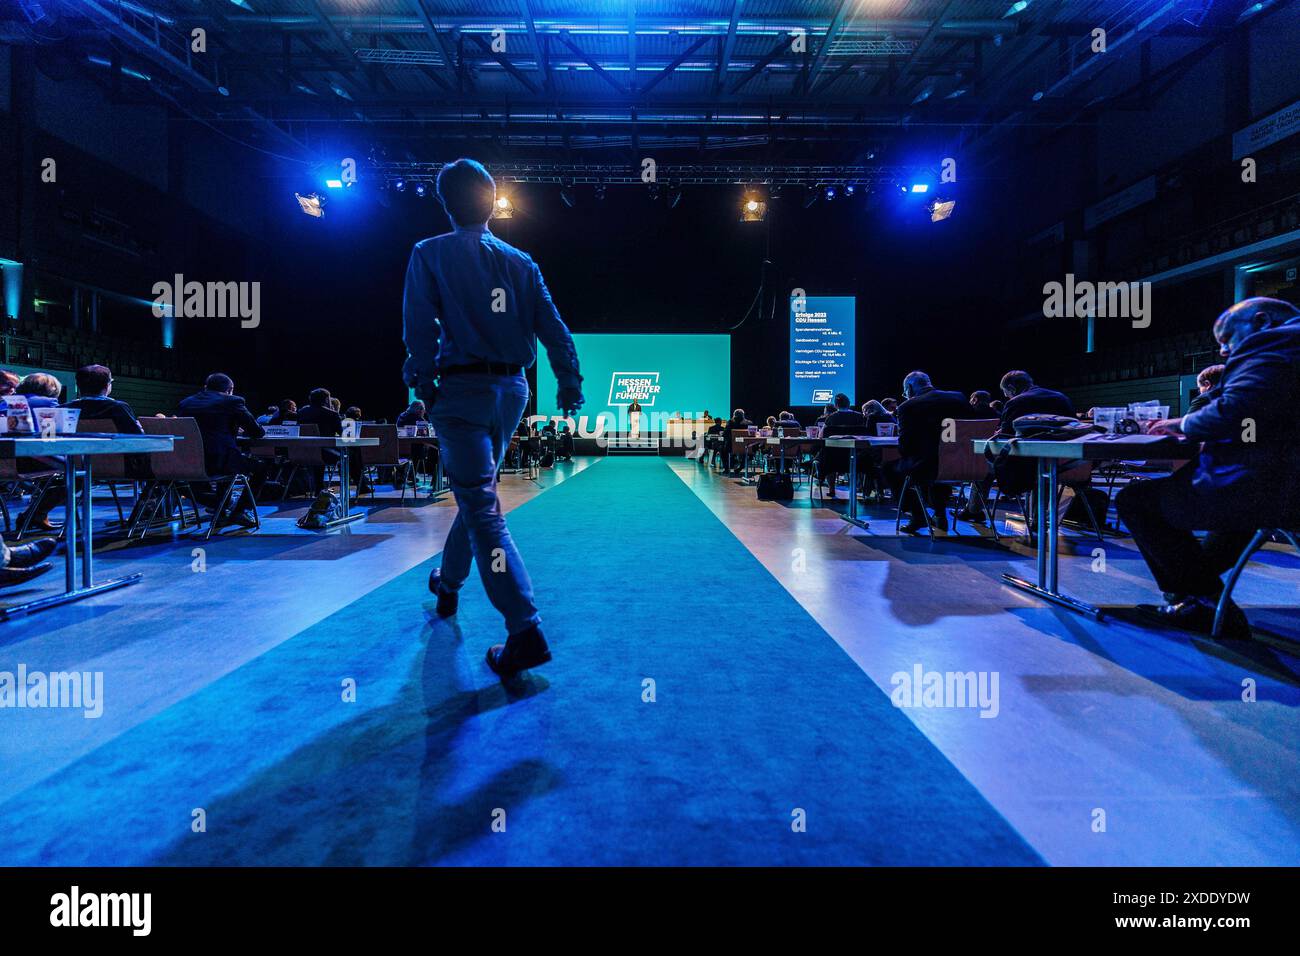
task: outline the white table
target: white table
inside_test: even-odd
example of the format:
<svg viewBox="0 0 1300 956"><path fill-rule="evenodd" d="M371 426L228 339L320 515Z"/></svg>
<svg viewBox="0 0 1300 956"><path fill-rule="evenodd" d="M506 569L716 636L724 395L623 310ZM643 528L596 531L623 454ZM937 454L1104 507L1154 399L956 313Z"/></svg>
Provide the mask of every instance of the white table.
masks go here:
<svg viewBox="0 0 1300 956"><path fill-rule="evenodd" d="M1037 579L1031 582L1009 573L1003 575L1004 581L1010 585L1072 610L1097 618L1101 616L1101 609L1061 592L1058 581L1059 549L1057 538L1059 518L1055 503L1059 462L1080 460L1095 461L1166 459L1191 459L1199 453L1199 444L1180 437L1143 435L1108 435L1096 434L1066 441L1019 439L1011 441L1011 457L1036 459L1037 481L1036 506L1036 535ZM997 454L1008 445L1008 439L973 439L974 452Z"/></svg>
<svg viewBox="0 0 1300 956"><path fill-rule="evenodd" d="M322 529L332 528L366 517L367 511L352 512L351 507L350 482L350 458L346 450L360 447L378 447L380 439L376 437L360 437L348 438L337 436L268 436L261 439L250 440L249 447L253 454L259 454L258 449L271 448L274 455L281 449L287 451L288 447L311 448L332 448L341 450L339 465L340 483L340 498L343 512L342 516L326 523Z"/></svg>
<svg viewBox="0 0 1300 956"><path fill-rule="evenodd" d="M63 457L67 497L65 525L65 593L55 595L0 609L0 622L13 617L80 600L90 596L139 582L143 574L137 573L95 584L93 578L92 457L101 454L131 454L169 452L173 450L175 436L149 435L102 435L81 434L62 437L43 438L39 437L0 436L0 457L13 459L27 457ZM78 568L77 459L81 460L81 472L86 490L81 505L81 584L78 588Z"/></svg>
<svg viewBox="0 0 1300 956"><path fill-rule="evenodd" d="M849 496L849 505L846 514L842 515L843 520L864 529L868 527L868 522L859 518L857 499L857 471L858 453L860 449L897 448L899 439L895 436L835 436L824 439L824 447L850 449Z"/></svg>

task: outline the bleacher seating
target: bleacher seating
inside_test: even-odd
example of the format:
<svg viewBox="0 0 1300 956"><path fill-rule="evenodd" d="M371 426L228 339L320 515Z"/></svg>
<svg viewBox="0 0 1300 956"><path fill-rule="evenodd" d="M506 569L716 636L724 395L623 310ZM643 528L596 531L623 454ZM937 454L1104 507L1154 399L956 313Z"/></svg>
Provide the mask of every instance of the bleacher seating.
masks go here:
<svg viewBox="0 0 1300 956"><path fill-rule="evenodd" d="M190 379L181 356L174 350L137 339L42 323L28 320L13 322L4 334L5 362L52 369L72 369L94 362L108 365L117 374L130 377L166 381L186 381Z"/></svg>

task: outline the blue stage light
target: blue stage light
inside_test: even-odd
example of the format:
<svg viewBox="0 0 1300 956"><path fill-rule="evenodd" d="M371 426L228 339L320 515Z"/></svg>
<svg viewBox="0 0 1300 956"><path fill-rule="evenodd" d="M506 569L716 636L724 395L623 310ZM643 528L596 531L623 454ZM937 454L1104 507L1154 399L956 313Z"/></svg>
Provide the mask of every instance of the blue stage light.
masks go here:
<svg viewBox="0 0 1300 956"><path fill-rule="evenodd" d="M398 192L403 192L406 187L406 183L404 179L399 178L393 182L393 188Z"/></svg>
<svg viewBox="0 0 1300 956"><path fill-rule="evenodd" d="M428 187L425 182L418 182L415 187L415 192L418 197L423 198L426 196Z"/></svg>
<svg viewBox="0 0 1300 956"><path fill-rule="evenodd" d="M913 183L910 190L913 193L924 193L928 192L928 184L922 183Z"/></svg>
<svg viewBox="0 0 1300 956"><path fill-rule="evenodd" d="M325 181L327 187L333 189L339 189L343 188L343 182L339 179L329 179Z"/></svg>

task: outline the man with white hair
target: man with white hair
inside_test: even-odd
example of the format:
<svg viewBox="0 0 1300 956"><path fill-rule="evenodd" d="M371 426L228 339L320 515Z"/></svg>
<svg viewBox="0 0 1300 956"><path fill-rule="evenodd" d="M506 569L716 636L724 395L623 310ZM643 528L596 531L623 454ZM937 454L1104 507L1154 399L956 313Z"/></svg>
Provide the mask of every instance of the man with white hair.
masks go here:
<svg viewBox="0 0 1300 956"><path fill-rule="evenodd" d="M1208 633L1222 586L1220 576L1233 565L1258 528L1295 527L1300 523L1300 417L1300 309L1290 303L1270 298L1251 298L1236 304L1217 317L1213 331L1226 361L1223 376L1211 402L1183 417L1147 423L1149 434L1183 435L1203 444L1197 460L1168 477L1131 483L1117 495L1117 511L1128 527L1167 600L1155 613L1172 625ZM1242 611L1233 603L1226 611L1226 634L1248 637L1249 627ZM1197 530L1211 532L1200 540L1192 533Z"/></svg>

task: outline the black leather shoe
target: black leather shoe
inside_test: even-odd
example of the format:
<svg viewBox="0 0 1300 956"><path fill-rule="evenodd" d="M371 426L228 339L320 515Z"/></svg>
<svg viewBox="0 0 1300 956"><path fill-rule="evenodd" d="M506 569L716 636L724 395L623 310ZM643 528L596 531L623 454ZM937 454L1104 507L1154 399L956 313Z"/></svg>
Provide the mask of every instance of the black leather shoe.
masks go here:
<svg viewBox="0 0 1300 956"><path fill-rule="evenodd" d="M33 567L17 568L0 568L0 588L9 587L25 584L51 570L52 566L48 564L42 564Z"/></svg>
<svg viewBox="0 0 1300 956"><path fill-rule="evenodd" d="M428 584L429 591L437 596L436 613L441 617L449 617L455 615L458 609L458 593L441 590L441 575L440 568L434 568L430 573Z"/></svg>
<svg viewBox="0 0 1300 956"><path fill-rule="evenodd" d="M524 670L544 664L552 659L547 643L537 626L533 626L524 631L510 636L505 645L494 645L487 651L486 658L488 666L500 677L505 678Z"/></svg>
<svg viewBox="0 0 1300 956"><path fill-rule="evenodd" d="M920 531L928 529L928 523L923 519L914 518L902 527L902 533L912 535L918 534Z"/></svg>
<svg viewBox="0 0 1300 956"><path fill-rule="evenodd" d="M31 567L46 559L56 549L57 541L53 538L41 538L28 543L12 546L9 550L9 568L19 569Z"/></svg>
<svg viewBox="0 0 1300 956"><path fill-rule="evenodd" d="M974 524L983 524L987 523L987 514L981 509L977 510L973 510L969 508L964 508L956 514L956 519L962 521Z"/></svg>
<svg viewBox="0 0 1300 956"><path fill-rule="evenodd" d="M1207 635L1212 632L1217 602L1207 598L1191 597L1179 602L1160 606L1154 612L1162 622L1181 629ZM1225 609L1221 637L1244 639L1251 636L1249 624L1242 610L1231 600Z"/></svg>

